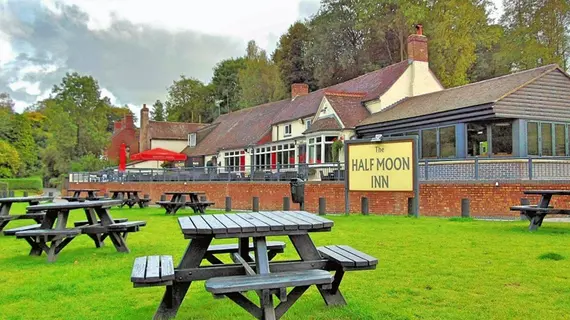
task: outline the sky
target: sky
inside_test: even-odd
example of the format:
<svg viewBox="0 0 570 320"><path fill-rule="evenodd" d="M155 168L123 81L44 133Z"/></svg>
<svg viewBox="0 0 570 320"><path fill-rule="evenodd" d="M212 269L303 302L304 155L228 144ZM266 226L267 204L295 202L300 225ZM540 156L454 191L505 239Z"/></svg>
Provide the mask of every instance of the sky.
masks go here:
<svg viewBox="0 0 570 320"><path fill-rule="evenodd" d="M144 103L151 105L158 99L165 100L167 87L182 75L196 78L206 83L210 81L216 63L224 59L244 55L247 41L254 39L258 45L269 53L273 51L281 34L285 33L292 23L309 17L318 11L320 0L67 0L0 0L0 92L8 92L16 104L16 111L21 112L26 106L48 97L54 84L59 84L66 72L76 72L93 76L99 83L103 95L109 97L112 103L119 105L127 104L134 112L138 112ZM501 0L494 0L498 5Z"/></svg>

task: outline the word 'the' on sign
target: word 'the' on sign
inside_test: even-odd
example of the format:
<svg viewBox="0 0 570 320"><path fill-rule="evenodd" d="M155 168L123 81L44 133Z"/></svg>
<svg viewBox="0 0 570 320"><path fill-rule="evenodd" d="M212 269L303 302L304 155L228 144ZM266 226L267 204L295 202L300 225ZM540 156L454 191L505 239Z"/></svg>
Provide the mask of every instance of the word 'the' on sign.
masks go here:
<svg viewBox="0 0 570 320"><path fill-rule="evenodd" d="M414 148L413 141L387 141L379 143L375 142L352 144L348 144L348 160L346 163L348 174L348 187L349 191L414 191Z"/></svg>

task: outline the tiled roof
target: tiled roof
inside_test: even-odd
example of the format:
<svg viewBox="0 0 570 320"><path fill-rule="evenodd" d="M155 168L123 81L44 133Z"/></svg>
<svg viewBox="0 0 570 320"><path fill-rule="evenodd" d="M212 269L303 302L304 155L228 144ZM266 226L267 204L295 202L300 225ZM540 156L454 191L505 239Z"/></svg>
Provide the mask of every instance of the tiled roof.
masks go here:
<svg viewBox="0 0 570 320"><path fill-rule="evenodd" d="M304 132L305 134L310 133L324 131L330 131L328 130L335 131L340 130L342 129L341 125L334 116L332 117L328 117L319 119L312 124L311 125L309 129L308 129Z"/></svg>
<svg viewBox="0 0 570 320"><path fill-rule="evenodd" d="M367 118L370 114L367 108L361 104L362 99L363 95L348 95L336 93L330 93L326 92L326 97L329 102L339 117L343 125L347 128L353 128L363 120Z"/></svg>
<svg viewBox="0 0 570 320"><path fill-rule="evenodd" d="M194 149L188 149L183 152L190 156L208 155L217 154L219 150L237 149L252 144L257 144L261 138L271 131L271 121L276 115L289 101L286 100L270 103L225 114L217 118L214 123L216 126Z"/></svg>
<svg viewBox="0 0 570 320"><path fill-rule="evenodd" d="M389 66L363 75L358 77L308 94L304 96L297 97L283 108L283 109L271 123L275 124L300 118L312 115L316 113L322 99L326 92L350 92L358 94L363 94L362 100L365 101L374 99L384 94L405 71L410 63L406 60Z"/></svg>
<svg viewBox="0 0 570 320"><path fill-rule="evenodd" d="M557 68L556 64L545 66L520 72L449 89L412 97L406 98L386 109L377 113L373 114L359 124L359 126L410 118L467 107L493 103L531 81L544 74Z"/></svg>
<svg viewBox="0 0 570 320"><path fill-rule="evenodd" d="M205 124L195 123L173 122L149 121L149 138L152 139L179 140L187 140L189 133L195 132L199 129L207 125Z"/></svg>

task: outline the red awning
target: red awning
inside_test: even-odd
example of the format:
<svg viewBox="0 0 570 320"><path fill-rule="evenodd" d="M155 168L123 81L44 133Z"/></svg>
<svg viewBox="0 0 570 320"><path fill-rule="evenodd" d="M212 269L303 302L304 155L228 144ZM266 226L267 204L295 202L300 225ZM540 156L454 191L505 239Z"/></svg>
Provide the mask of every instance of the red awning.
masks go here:
<svg viewBox="0 0 570 320"><path fill-rule="evenodd" d="M131 156L131 160L148 161L148 160L167 161L183 161L187 159L187 156L184 154L173 152L165 149L159 148L154 148L156 149L147 150Z"/></svg>

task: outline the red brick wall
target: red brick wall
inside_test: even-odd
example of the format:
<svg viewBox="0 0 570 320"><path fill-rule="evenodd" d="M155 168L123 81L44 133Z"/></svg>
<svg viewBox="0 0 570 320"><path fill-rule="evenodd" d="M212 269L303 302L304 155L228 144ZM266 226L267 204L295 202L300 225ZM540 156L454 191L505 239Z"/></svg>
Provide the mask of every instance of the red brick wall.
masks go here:
<svg viewBox="0 0 570 320"><path fill-rule="evenodd" d="M131 155L139 152L139 140L138 135L135 128L123 128L117 133L112 136L110 144L106 151L107 156L109 160L118 161L121 144L125 143L126 147L130 147L130 153Z"/></svg>
<svg viewBox="0 0 570 320"><path fill-rule="evenodd" d="M532 182L522 183L503 183L497 187L492 183L429 183L421 184L420 197L420 214L432 216L459 216L461 208L461 198L467 198L471 200L471 216L516 216L520 214L509 211L509 207L520 203L520 199L525 196L522 190L539 189L570 189L570 183ZM202 191L206 192L208 200L216 202L216 208L224 208L226 196L230 196L232 200L232 208L237 209L251 209L252 197L256 196L260 197L260 208L264 210L282 210L283 196L290 196L289 184L281 182L262 182L256 183L234 182L190 182L186 184L177 182L153 183L132 182L123 184L117 183L71 183L70 187L100 188L102 193L115 189L140 189L144 193L148 193L153 201L158 200L163 192L184 190ZM350 192L350 212L360 212L360 200L362 196L368 196L370 212L378 214L407 214L407 198L414 194L406 192ZM339 213L344 212L344 184L335 182L309 182L306 186L306 210L313 212L318 212L318 197L326 197L327 213ZM552 205L557 206L567 206L570 198L560 197L554 197ZM539 198L532 196L526 196L533 203L537 202ZM292 210L299 207L295 204L291 204Z"/></svg>

